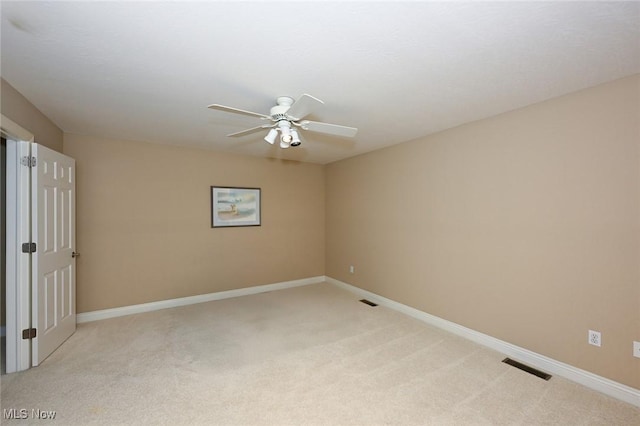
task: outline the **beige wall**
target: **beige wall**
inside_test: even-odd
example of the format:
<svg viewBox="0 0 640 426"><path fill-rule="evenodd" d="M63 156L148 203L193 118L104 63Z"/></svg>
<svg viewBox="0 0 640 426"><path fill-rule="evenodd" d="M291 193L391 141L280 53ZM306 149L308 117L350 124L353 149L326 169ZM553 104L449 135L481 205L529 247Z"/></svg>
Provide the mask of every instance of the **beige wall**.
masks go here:
<svg viewBox="0 0 640 426"><path fill-rule="evenodd" d="M420 139L328 165L326 171L327 213L327 275L470 328L636 388L640 388L640 359L632 357L632 341L640 339L640 76L637 75ZM602 332L601 349L587 344L588 329ZM350 264L356 267L354 275L347 273Z"/></svg>
<svg viewBox="0 0 640 426"><path fill-rule="evenodd" d="M48 147L62 153L63 145L63 132L47 117L43 114L30 102L21 94L3 79L1 79L0 94L0 110L2 114L34 135L35 142Z"/></svg>
<svg viewBox="0 0 640 426"><path fill-rule="evenodd" d="M64 153L76 159L77 169L77 246L80 254L77 265L77 312L84 312L324 275L324 168L318 165L232 155L149 143L112 140L64 134ZM262 191L262 227L210 228L210 190L211 186L261 187Z"/></svg>

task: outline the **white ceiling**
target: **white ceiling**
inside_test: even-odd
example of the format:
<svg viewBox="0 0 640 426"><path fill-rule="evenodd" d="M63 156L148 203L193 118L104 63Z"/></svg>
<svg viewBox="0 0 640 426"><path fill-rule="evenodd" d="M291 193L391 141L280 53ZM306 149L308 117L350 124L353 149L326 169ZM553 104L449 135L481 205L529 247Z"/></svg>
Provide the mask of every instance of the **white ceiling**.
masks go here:
<svg viewBox="0 0 640 426"><path fill-rule="evenodd" d="M323 164L408 140L632 74L640 72L640 2L272 2L1 2L1 75L64 131L119 139L140 140L197 147L251 155L293 159ZM357 137L352 140L305 132L303 146L284 150L264 143L262 132L239 138L229 138L224 135L262 124L260 119L207 109L208 104L217 103L267 114L277 96L286 95L296 98L305 92L323 100L326 106L308 119L360 128Z"/></svg>

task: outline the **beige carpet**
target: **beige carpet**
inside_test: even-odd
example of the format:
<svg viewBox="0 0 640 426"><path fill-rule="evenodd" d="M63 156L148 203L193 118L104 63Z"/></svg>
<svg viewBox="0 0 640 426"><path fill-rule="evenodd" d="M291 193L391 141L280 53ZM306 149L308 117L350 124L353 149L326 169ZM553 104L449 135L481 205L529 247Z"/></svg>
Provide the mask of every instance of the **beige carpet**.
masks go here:
<svg viewBox="0 0 640 426"><path fill-rule="evenodd" d="M555 376L548 382L500 362L505 356L383 307L370 307L359 302L355 296L326 283L112 319L80 325L77 332L42 365L28 371L2 377L2 408L36 409L57 411L54 423L69 425L119 424L178 425L367 425L390 424L417 425L640 425L640 409ZM29 419L4 423L47 424L52 421Z"/></svg>

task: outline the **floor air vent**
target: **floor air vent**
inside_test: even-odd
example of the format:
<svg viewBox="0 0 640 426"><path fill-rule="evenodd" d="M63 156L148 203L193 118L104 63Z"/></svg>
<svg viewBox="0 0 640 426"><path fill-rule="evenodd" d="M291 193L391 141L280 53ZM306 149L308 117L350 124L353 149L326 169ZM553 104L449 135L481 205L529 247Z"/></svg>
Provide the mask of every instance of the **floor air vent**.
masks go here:
<svg viewBox="0 0 640 426"><path fill-rule="evenodd" d="M531 374L536 376L545 380L548 380L553 376L551 375L513 360L509 358L505 358L502 362L517 368Z"/></svg>
<svg viewBox="0 0 640 426"><path fill-rule="evenodd" d="M359 301L361 302L368 305L373 307L378 306L377 304L365 299L363 299Z"/></svg>

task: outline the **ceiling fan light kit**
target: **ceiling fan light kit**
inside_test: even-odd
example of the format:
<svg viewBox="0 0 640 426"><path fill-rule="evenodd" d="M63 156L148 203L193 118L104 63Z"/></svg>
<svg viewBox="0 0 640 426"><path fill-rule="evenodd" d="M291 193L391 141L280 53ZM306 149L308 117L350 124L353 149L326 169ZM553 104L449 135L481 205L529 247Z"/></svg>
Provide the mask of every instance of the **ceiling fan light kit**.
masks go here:
<svg viewBox="0 0 640 426"><path fill-rule="evenodd" d="M277 130L275 128L271 128L268 133L265 137L264 140L270 144L272 144L273 145L278 134Z"/></svg>
<svg viewBox="0 0 640 426"><path fill-rule="evenodd" d="M264 139L269 144L274 145L279 131L280 135L280 147L284 149L301 145L302 141L296 126L303 130L343 137L354 137L358 129L356 128L320 122L311 121L302 119L313 112L314 108L321 106L324 102L308 94L303 94L297 101L287 96L281 96L276 99L276 105L270 109L270 115L263 114L217 104L208 105L208 108L239 114L258 117L270 123L226 135L230 137L241 137L265 129L270 129Z"/></svg>

